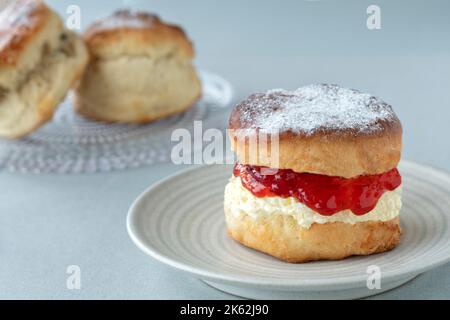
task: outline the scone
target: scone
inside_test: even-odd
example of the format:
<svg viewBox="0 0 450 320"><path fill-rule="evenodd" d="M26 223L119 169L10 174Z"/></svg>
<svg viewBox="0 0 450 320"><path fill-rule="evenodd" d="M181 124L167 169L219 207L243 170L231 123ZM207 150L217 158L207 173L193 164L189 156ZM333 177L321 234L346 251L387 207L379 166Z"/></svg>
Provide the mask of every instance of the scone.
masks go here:
<svg viewBox="0 0 450 320"><path fill-rule="evenodd" d="M114 122L137 123L147 122L185 111L193 105L199 98L201 94L201 84L192 62L194 55L193 46L181 28L163 22L156 16L141 12L119 11L111 16L97 22L90 26L85 33L84 38L91 53L91 62L82 80L77 88L74 103L77 112L87 117L101 121Z"/></svg>
<svg viewBox="0 0 450 320"><path fill-rule="evenodd" d="M400 159L402 144L402 126L390 105L371 95L333 85L319 85L305 86L294 91L276 90L255 94L238 104L232 112L229 126L232 145L238 159L232 178L226 187L224 205L229 234L243 244L289 262L305 262L314 260L339 259L354 255L366 255L390 250L399 243L401 231L399 221L399 214L401 207L401 177L396 167Z"/></svg>
<svg viewBox="0 0 450 320"><path fill-rule="evenodd" d="M20 0L13 1L0 12L0 136L11 138L18 138L30 133L51 119L56 108L72 85L81 75L88 61L88 53L83 41L70 31L65 28L61 19L40 0Z"/></svg>

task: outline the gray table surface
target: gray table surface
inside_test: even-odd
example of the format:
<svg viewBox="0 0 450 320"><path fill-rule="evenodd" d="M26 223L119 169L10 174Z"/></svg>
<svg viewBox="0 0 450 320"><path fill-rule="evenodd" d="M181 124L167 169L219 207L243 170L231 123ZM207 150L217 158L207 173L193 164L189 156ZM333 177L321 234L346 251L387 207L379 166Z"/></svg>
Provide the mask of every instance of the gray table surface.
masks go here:
<svg viewBox="0 0 450 320"><path fill-rule="evenodd" d="M393 105L404 125L404 158L450 171L450 82L449 1L277 1L171 1L95 1L47 1L64 15L68 5L77 4L81 7L83 25L123 5L148 9L158 13L167 20L182 24L196 45L198 66L221 74L232 82L236 90L235 101L255 91L281 87L292 88L315 82L330 82L361 89L380 96ZM139 193L151 184L168 175L186 167L167 163L139 169L101 174L59 175L47 174L41 175L0 173L0 299L113 299L124 298L147 299L232 299L236 297L212 289L198 280L169 268L146 256L133 245L126 232L125 221L128 208ZM395 299L450 298L450 264L424 274L406 285L373 298ZM373 2L381 6L382 30L370 31L366 28L366 7ZM79 265L82 272L81 290L67 290L67 265Z"/></svg>

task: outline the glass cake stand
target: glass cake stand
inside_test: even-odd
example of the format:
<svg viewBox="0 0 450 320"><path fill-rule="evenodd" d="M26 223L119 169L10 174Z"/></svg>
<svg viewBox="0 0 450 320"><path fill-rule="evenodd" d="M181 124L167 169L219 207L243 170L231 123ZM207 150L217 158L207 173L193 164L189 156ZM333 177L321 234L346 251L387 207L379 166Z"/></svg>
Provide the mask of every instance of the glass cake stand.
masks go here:
<svg viewBox="0 0 450 320"><path fill-rule="evenodd" d="M176 128L185 128L192 132L194 125L194 121L201 121L209 127L214 127L215 114L220 112L217 108L227 107L231 101L233 93L230 83L221 77L212 73L201 71L200 75L203 86L203 97L190 110L184 113L144 125L103 123L92 121L77 115L72 110L70 99L66 99L59 108L52 121L34 133L20 140L14 140L0 139L0 167L12 172L53 173L70 173L101 172L139 167L156 163L169 161L172 147L171 134Z"/></svg>

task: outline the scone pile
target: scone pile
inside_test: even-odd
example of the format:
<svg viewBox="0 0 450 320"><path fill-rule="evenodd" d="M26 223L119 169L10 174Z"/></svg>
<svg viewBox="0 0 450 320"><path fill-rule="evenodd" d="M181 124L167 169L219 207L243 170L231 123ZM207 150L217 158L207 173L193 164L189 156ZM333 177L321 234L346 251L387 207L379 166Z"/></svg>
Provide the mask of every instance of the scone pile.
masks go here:
<svg viewBox="0 0 450 320"><path fill-rule="evenodd" d="M31 133L51 119L57 107L72 86L76 88L74 108L81 114L94 120L137 123L146 122L187 110L198 100L201 94L201 85L192 63L194 56L193 46L181 28L163 22L157 17L146 13L118 12L93 24L82 37L66 29L61 18L41 0L12 0L0 13L0 137L19 138Z"/></svg>
<svg viewBox="0 0 450 320"><path fill-rule="evenodd" d="M373 96L334 85L320 85L305 86L294 91L276 90L255 94L238 104L233 110L229 124L232 147L238 159L231 179L225 190L225 212L229 233L233 238L247 246L290 262L302 262L326 259L340 259L354 255L366 255L390 250L399 243L401 233L399 219L401 204L401 177L396 167L400 159L402 144L402 127L391 106ZM254 139L255 135L259 137L267 135L269 139Z"/></svg>

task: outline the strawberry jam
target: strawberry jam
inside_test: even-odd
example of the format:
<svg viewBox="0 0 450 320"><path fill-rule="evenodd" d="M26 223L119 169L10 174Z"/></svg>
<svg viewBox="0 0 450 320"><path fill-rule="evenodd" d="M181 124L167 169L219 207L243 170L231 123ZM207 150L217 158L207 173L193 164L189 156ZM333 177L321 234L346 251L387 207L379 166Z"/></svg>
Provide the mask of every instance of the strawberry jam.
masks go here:
<svg viewBox="0 0 450 320"><path fill-rule="evenodd" d="M289 169L285 169L273 170L273 175L269 169L264 171L264 175L261 171L264 167L245 165L237 163L234 168L234 176L239 176L244 187L257 197L283 197L281 198L293 197L316 212L322 215L329 216L343 210L349 209L356 215L364 215L373 209L384 192L396 189L401 183L401 176L396 168L384 173L375 175L365 175L348 179L340 177L308 173L297 173Z"/></svg>

